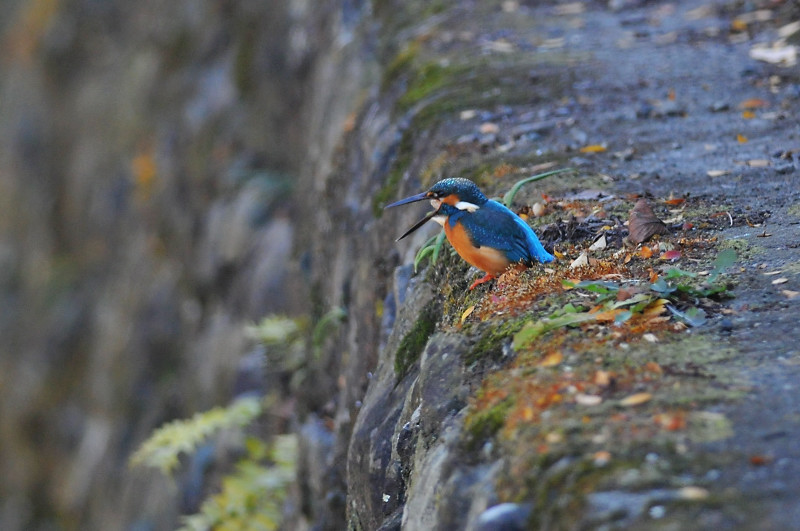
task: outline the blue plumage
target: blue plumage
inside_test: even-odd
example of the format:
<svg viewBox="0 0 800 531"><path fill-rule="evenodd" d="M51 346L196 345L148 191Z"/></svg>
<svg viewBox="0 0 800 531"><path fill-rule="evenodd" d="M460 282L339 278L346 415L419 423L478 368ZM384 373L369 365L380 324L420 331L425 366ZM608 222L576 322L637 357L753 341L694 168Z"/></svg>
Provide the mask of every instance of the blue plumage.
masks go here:
<svg viewBox="0 0 800 531"><path fill-rule="evenodd" d="M410 228L400 239L411 233L431 219L443 223L446 235L457 252L469 263L486 272L486 276L474 282L470 289L499 275L509 267L521 265L531 267L535 261L546 263L553 261L555 257L547 252L532 229L518 216L499 202L487 198L473 182L462 178L448 178L438 182L427 191L390 204L386 208L397 206L417 201L430 200L436 209Z"/></svg>
<svg viewBox="0 0 800 531"><path fill-rule="evenodd" d="M456 223L461 223L469 235L472 242L477 248L485 246L502 251L511 263L521 263L530 267L536 261L543 263L548 263L554 260L554 256L547 252L532 229L518 216L499 202L488 199L473 212L462 210L447 204L442 204L440 212L448 216L448 222L453 228Z"/></svg>

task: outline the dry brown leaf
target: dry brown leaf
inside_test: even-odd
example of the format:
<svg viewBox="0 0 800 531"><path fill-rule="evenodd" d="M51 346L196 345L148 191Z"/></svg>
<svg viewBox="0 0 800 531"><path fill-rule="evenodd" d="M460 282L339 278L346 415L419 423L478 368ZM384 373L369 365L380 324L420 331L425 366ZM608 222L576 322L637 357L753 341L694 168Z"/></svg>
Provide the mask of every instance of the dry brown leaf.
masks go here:
<svg viewBox="0 0 800 531"><path fill-rule="evenodd" d="M630 213L629 226L629 239L632 243L637 244L646 241L654 235L668 233L667 227L660 219L656 217L652 209L645 199L639 199Z"/></svg>
<svg viewBox="0 0 800 531"><path fill-rule="evenodd" d="M714 177L718 177L726 175L730 172L726 170L710 170L706 172L708 176L714 178Z"/></svg>
<svg viewBox="0 0 800 531"><path fill-rule="evenodd" d="M767 101L760 98L750 98L739 103L738 108L744 110L751 110L761 108L765 108L769 106L769 104Z"/></svg>
<svg viewBox="0 0 800 531"><path fill-rule="evenodd" d="M610 384L613 376L610 372L602 370L597 370L594 376L594 383L602 387L608 387Z"/></svg>
<svg viewBox="0 0 800 531"><path fill-rule="evenodd" d="M559 364L563 361L563 354L559 351L555 351L548 354L537 364L541 367L550 367L555 366Z"/></svg>
<svg viewBox="0 0 800 531"><path fill-rule="evenodd" d="M589 248L590 251L595 251L605 249L607 245L607 241L604 233L600 238L595 241Z"/></svg>
<svg viewBox="0 0 800 531"><path fill-rule="evenodd" d="M475 305L472 305L463 312L460 320L461 324L463 324L467 318L471 315L475 308Z"/></svg>
<svg viewBox="0 0 800 531"><path fill-rule="evenodd" d="M578 150L582 153L601 153L606 151L607 147L603 144L595 144L593 145L588 145L583 147Z"/></svg>
<svg viewBox="0 0 800 531"><path fill-rule="evenodd" d="M586 406L592 406L599 405L603 400L601 396L578 393L575 396L575 403Z"/></svg>
<svg viewBox="0 0 800 531"><path fill-rule="evenodd" d="M677 498L685 500L696 501L703 500L709 497L709 491L704 488L696 486L687 486L680 488L677 492Z"/></svg>
<svg viewBox="0 0 800 531"><path fill-rule="evenodd" d="M479 132L482 134L495 134L499 132L499 127L496 123L488 122L484 122L479 127Z"/></svg>
<svg viewBox="0 0 800 531"><path fill-rule="evenodd" d="M581 267L588 266L589 262L588 255L584 252L569 265L570 269L573 269Z"/></svg>
<svg viewBox="0 0 800 531"><path fill-rule="evenodd" d="M630 395L624 399L620 400L619 404L626 407L635 406L643 404L651 400L652 398L652 394L645 392L637 393Z"/></svg>

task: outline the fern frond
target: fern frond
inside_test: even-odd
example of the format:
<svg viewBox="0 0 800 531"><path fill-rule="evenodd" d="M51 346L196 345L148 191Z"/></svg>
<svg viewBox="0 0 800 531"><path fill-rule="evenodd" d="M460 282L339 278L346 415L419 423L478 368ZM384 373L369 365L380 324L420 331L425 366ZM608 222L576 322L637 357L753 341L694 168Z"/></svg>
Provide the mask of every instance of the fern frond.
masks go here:
<svg viewBox="0 0 800 531"><path fill-rule="evenodd" d="M130 458L130 466L147 466L156 468L166 475L171 475L178 464L180 453L190 454L204 441L215 432L225 429L246 426L262 412L263 405L259 397L242 397L225 408L217 407L205 412L197 413L190 419L172 421L157 429L137 450Z"/></svg>
<svg viewBox="0 0 800 531"><path fill-rule="evenodd" d="M283 505L290 485L295 480L298 449L296 435L282 435L275 437L271 445L265 447L264 442L253 440L249 441L250 454L238 464L234 473L223 478L221 491L207 499L202 505L199 513L183 518L183 527L178 531L195 531L213 529L256 529L271 531L279 528L281 522ZM268 460L266 465L258 461Z"/></svg>

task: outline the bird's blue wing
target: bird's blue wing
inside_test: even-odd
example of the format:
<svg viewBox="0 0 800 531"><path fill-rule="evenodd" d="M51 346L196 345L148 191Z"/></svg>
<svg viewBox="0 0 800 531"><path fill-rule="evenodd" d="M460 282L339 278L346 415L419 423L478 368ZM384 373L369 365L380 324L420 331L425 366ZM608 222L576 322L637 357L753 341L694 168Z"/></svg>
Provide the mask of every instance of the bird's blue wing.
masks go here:
<svg viewBox="0 0 800 531"><path fill-rule="evenodd" d="M555 258L546 251L532 229L518 216L504 206L497 202L490 200L475 212L460 211L449 216L449 223L454 224L460 220L470 237L472 243L478 246L486 246L503 251L512 263L522 262L531 266L534 260L544 263L551 262Z"/></svg>

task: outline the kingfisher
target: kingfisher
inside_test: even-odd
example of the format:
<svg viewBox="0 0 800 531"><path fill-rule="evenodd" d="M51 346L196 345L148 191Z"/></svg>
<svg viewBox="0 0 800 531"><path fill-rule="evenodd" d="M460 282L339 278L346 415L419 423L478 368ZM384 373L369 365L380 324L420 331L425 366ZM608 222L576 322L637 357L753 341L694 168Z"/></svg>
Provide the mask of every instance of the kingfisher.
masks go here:
<svg viewBox="0 0 800 531"><path fill-rule="evenodd" d="M511 267L531 267L535 261L546 263L553 261L555 257L547 252L530 226L516 214L500 203L487 197L474 182L464 178L446 178L435 183L429 190L390 204L385 209L428 199L435 210L429 213L399 237L398 241L411 234L431 219L443 226L447 238L459 255L468 263L485 272L485 276L474 281L469 290L498 276Z"/></svg>

